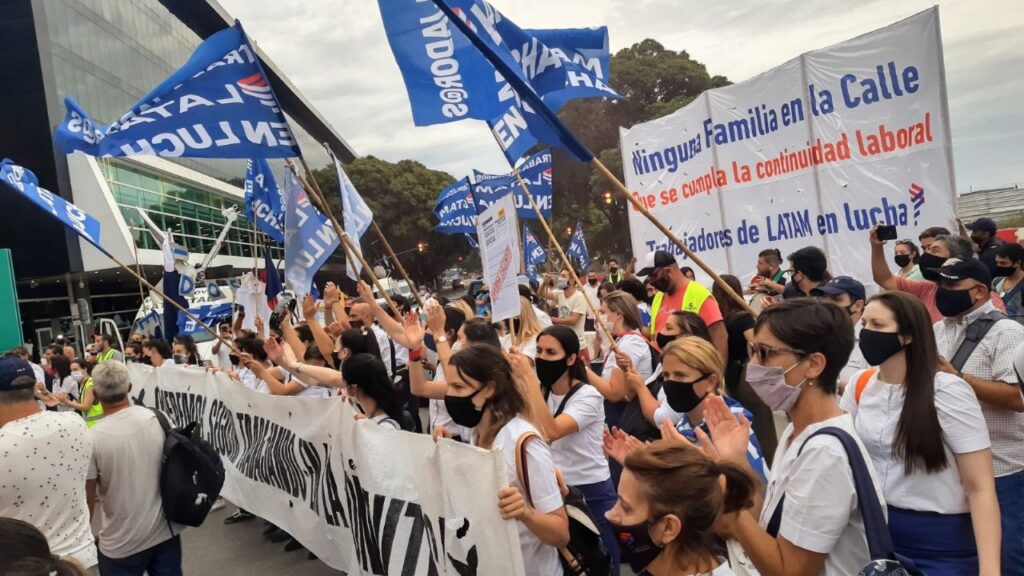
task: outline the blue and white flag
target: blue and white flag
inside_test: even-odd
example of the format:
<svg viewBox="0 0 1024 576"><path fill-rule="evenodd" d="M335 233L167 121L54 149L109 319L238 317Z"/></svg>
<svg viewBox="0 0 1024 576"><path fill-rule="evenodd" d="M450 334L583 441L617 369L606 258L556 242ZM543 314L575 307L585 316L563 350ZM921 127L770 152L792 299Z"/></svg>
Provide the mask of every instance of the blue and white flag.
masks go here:
<svg viewBox="0 0 1024 576"><path fill-rule="evenodd" d="M590 266L590 261L589 252L584 239L582 223L578 221L576 228L566 253L570 260L575 261L578 265L580 269L585 271Z"/></svg>
<svg viewBox="0 0 1024 576"><path fill-rule="evenodd" d="M155 337L160 329L161 321L160 316L155 309L151 309L144 315L136 319L133 325L132 332L137 332L146 337Z"/></svg>
<svg viewBox="0 0 1024 576"><path fill-rule="evenodd" d="M433 212L439 221L434 231L444 234L476 234L476 210L472 186L468 178L464 178L443 189Z"/></svg>
<svg viewBox="0 0 1024 576"><path fill-rule="evenodd" d="M356 251L362 254L360 240L371 225L374 217L372 212L361 197L336 157L334 158L343 210L343 223L344 229ZM347 258L347 275L353 280L358 281L362 266L360 261Z"/></svg>
<svg viewBox="0 0 1024 576"><path fill-rule="evenodd" d="M531 206L528 198L519 183L514 173L502 175L490 175L474 170L474 178L473 193L478 213L482 212L497 200L510 193L514 193L514 201L519 219L537 219L537 215ZM553 202L552 185L551 150L546 149L526 159L518 170L545 219L551 219Z"/></svg>
<svg viewBox="0 0 1024 576"><path fill-rule="evenodd" d="M217 325L223 322L230 322L232 317L232 305L229 301L224 303L203 305L193 308L189 308L189 312L203 323L216 329ZM205 332L205 329L199 324L189 318L182 312L178 310L177 325L177 336L193 336L199 333Z"/></svg>
<svg viewBox="0 0 1024 576"><path fill-rule="evenodd" d="M539 243L533 233L527 226L523 226L523 248L525 259L526 275L532 280L536 281L538 278L537 271L540 264L546 262L547 258L547 253L543 246Z"/></svg>
<svg viewBox="0 0 1024 576"><path fill-rule="evenodd" d="M309 200L303 187L290 169L285 175L285 256L284 261L286 286L299 298L310 293L312 282L315 274L339 246L340 241L334 229L328 220L315 209Z"/></svg>
<svg viewBox="0 0 1024 576"><path fill-rule="evenodd" d="M59 196L39 186L37 177L31 171L13 163L13 161L5 158L0 165L0 181L17 192L71 229L102 252L109 255L100 245L100 222L73 204L68 202Z"/></svg>
<svg viewBox="0 0 1024 576"><path fill-rule="evenodd" d="M245 181L245 215L248 220L256 223L257 228L279 244L284 244L284 197L276 182L268 162L264 158L251 159L248 163Z"/></svg>
<svg viewBox="0 0 1024 576"><path fill-rule="evenodd" d="M56 140L66 154L78 150L94 156L154 155L173 157L237 158L272 158L300 156L299 148L257 56L238 21L234 25L211 36L201 43L186 63L110 125L100 126L69 96L65 100L67 115L54 134Z"/></svg>
<svg viewBox="0 0 1024 576"><path fill-rule="evenodd" d="M539 140L553 144L528 127L535 123L536 107L517 94L522 88L506 82L507 72L495 73L496 66L474 44L473 33L452 25L448 17L457 12L470 23L474 7L488 24L485 29L471 22L470 28L475 31L483 29L499 44L516 47L508 56L515 68L535 82L533 87L555 113L567 100L589 97L619 97L606 84L608 67L608 36L606 28L524 31L504 19L485 2L450 2L446 12L441 4L415 0L378 0L389 42L404 79L417 126L471 119L486 120L512 165Z"/></svg>

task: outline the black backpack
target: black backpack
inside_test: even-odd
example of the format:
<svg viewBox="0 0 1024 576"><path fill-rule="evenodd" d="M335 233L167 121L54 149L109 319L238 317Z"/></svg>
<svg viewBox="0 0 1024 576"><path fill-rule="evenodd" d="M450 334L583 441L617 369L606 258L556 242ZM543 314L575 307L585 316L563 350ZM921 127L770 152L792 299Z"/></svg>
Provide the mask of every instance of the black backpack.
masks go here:
<svg viewBox="0 0 1024 576"><path fill-rule="evenodd" d="M661 439L661 434L659 428L650 423L643 413L639 398L634 396L627 404L622 413L618 426L620 430L635 437L643 442ZM647 387L656 399L661 389L663 382L660 377Z"/></svg>
<svg viewBox="0 0 1024 576"><path fill-rule="evenodd" d="M170 522L196 527L202 524L220 493L225 479L225 471L219 455L208 442L198 437L195 431L197 423L193 422L182 428L172 428L166 416L156 409L152 409L165 433L160 480L160 491L165 518Z"/></svg>

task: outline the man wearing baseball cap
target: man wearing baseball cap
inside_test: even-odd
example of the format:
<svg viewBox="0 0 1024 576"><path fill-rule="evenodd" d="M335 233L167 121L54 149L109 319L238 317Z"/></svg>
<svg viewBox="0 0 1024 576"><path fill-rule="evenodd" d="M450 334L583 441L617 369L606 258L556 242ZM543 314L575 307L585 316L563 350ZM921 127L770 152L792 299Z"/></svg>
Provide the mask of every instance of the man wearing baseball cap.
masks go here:
<svg viewBox="0 0 1024 576"><path fill-rule="evenodd" d="M991 274L995 276L997 265L995 261L996 257L996 253L1006 242L996 237L997 227L995 222L989 218L979 218L965 227L970 231L970 239L978 248L978 258L988 267Z"/></svg>
<svg viewBox="0 0 1024 576"><path fill-rule="evenodd" d="M70 556L88 569L91 575L97 575L98 557L90 527L85 487L93 445L82 418L75 412L54 412L41 410L35 400L36 378L29 362L14 356L0 357L0 494L0 517L10 517L30 523L45 535L55 556Z"/></svg>
<svg viewBox="0 0 1024 576"><path fill-rule="evenodd" d="M668 252L660 250L647 255L643 268L635 274L645 276L652 286L658 291L651 305L650 341L655 341L657 333L661 331L673 311L682 310L697 313L705 322L708 327L712 341L723 360L728 357L727 334L719 306L709 290L699 283L690 280L683 274L678 265L675 256Z"/></svg>
<svg viewBox="0 0 1024 576"><path fill-rule="evenodd" d="M849 359L839 376L839 388L842 389L856 372L870 367L866 361L858 345L860 333L862 326L860 321L866 302L866 291L864 285L854 278L847 276L839 276L811 290L810 296L827 299L846 311L854 328L855 343Z"/></svg>
<svg viewBox="0 0 1024 576"><path fill-rule="evenodd" d="M961 377L971 386L980 402L990 436L996 489L1002 520L1002 566L1014 568L1024 566L1024 399L1014 364L1014 353L1024 342L1024 327L1002 314L993 304L990 297L991 274L986 266L976 258L950 259L942 267L923 270L924 277L937 283L936 306L945 318L934 325L940 370Z"/></svg>

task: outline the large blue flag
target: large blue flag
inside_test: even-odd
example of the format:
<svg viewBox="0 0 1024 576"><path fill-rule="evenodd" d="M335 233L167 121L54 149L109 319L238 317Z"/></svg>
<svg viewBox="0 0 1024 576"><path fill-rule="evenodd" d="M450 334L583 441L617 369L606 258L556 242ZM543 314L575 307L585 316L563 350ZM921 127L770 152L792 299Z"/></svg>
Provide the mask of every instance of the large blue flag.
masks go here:
<svg viewBox="0 0 1024 576"><path fill-rule="evenodd" d="M275 180L267 160L262 158L249 160L245 182L245 217L251 221L255 222L259 230L266 234L279 244L284 244L284 197Z"/></svg>
<svg viewBox="0 0 1024 576"><path fill-rule="evenodd" d="M292 171L288 170L285 177L286 210L285 217L285 257L284 261L286 285L300 298L310 293L314 275L339 246L340 241L334 229L328 220L315 209L309 200L303 187Z"/></svg>
<svg viewBox="0 0 1024 576"><path fill-rule="evenodd" d="M361 254L361 248L360 239L370 227L374 217L372 212L363 200L342 167L340 163L336 157L334 160L336 168L343 211L343 224L345 232L349 237L355 249ZM347 274L353 280L358 281L362 266L360 261L347 258Z"/></svg>
<svg viewBox="0 0 1024 576"><path fill-rule="evenodd" d="M194 308L189 308L190 313L203 323L216 329L217 325L223 322L230 322L232 317L232 302L224 302L224 303L200 305ZM206 331L202 326L189 318L182 312L178 310L177 325L177 336L191 336Z"/></svg>
<svg viewBox="0 0 1024 576"><path fill-rule="evenodd" d="M45 189L38 186L38 179L31 171L13 163L13 161L5 158L0 165L0 181L17 192L71 229L106 255L110 255L100 244L100 222L73 204Z"/></svg>
<svg viewBox="0 0 1024 576"><path fill-rule="evenodd" d="M56 130L55 139L66 153L78 150L96 156L156 155L174 157L241 158L293 157L300 155L298 146L258 58L238 21L234 25L211 36L201 43L186 63L110 125L100 126L70 97L65 98L67 113L64 121Z"/></svg>
<svg viewBox="0 0 1024 576"><path fill-rule="evenodd" d="M589 254L584 237L582 223L578 221L576 228L566 253L569 258L577 263L580 269L585 271L590 266L590 259Z"/></svg>
<svg viewBox="0 0 1024 576"><path fill-rule="evenodd" d="M537 219L537 215L531 206L528 198L519 183L514 173L502 175L490 175L474 170L473 196L476 202L477 213L481 213L494 202L510 193L514 193L514 201L519 219ZM545 219L551 219L553 201L552 186L551 151L546 149L526 159L518 170Z"/></svg>
<svg viewBox="0 0 1024 576"><path fill-rule="evenodd" d="M480 0L431 0L487 59L497 71L495 77L500 84L507 82L505 103L510 103L504 114L508 121L528 130L541 143L561 147L579 161L589 162L594 156L564 125L554 114L567 100L583 97L602 97L619 98L618 94L584 67L571 60L521 29L488 4ZM499 136L498 140L503 149L508 149L508 143ZM511 110L513 102L520 104L515 112ZM521 118L515 117L521 111Z"/></svg>
<svg viewBox="0 0 1024 576"><path fill-rule="evenodd" d="M476 217L477 213L473 196L473 188L468 178L463 178L444 189L440 194L434 212L439 222L435 229L438 233L447 234L476 234Z"/></svg>
<svg viewBox="0 0 1024 576"><path fill-rule="evenodd" d="M526 275L532 280L536 281L538 279L537 272L539 265L547 261L547 253L543 246L539 243L533 233L527 226L523 226L523 247L525 258Z"/></svg>

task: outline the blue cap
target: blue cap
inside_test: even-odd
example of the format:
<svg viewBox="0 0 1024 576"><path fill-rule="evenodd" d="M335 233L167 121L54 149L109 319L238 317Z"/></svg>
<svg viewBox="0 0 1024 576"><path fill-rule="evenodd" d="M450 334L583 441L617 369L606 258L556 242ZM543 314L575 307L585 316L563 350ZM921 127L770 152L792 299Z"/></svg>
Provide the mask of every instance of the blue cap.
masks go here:
<svg viewBox="0 0 1024 576"><path fill-rule="evenodd" d="M0 392L34 387L36 383L32 366L26 361L21 358L10 356L0 358ZM30 383L17 385L11 385L15 380L23 376L27 376L32 379Z"/></svg>
<svg viewBox="0 0 1024 576"><path fill-rule="evenodd" d="M995 235L997 231L997 225L993 219L982 217L965 226L968 230L975 231L973 230L986 231L991 235Z"/></svg>
<svg viewBox="0 0 1024 576"><path fill-rule="evenodd" d="M853 302L859 300L866 300L866 293L864 285L860 282L853 278L848 276L840 276L834 278L828 282L813 289L810 292L812 296L839 296L843 294L849 294Z"/></svg>

